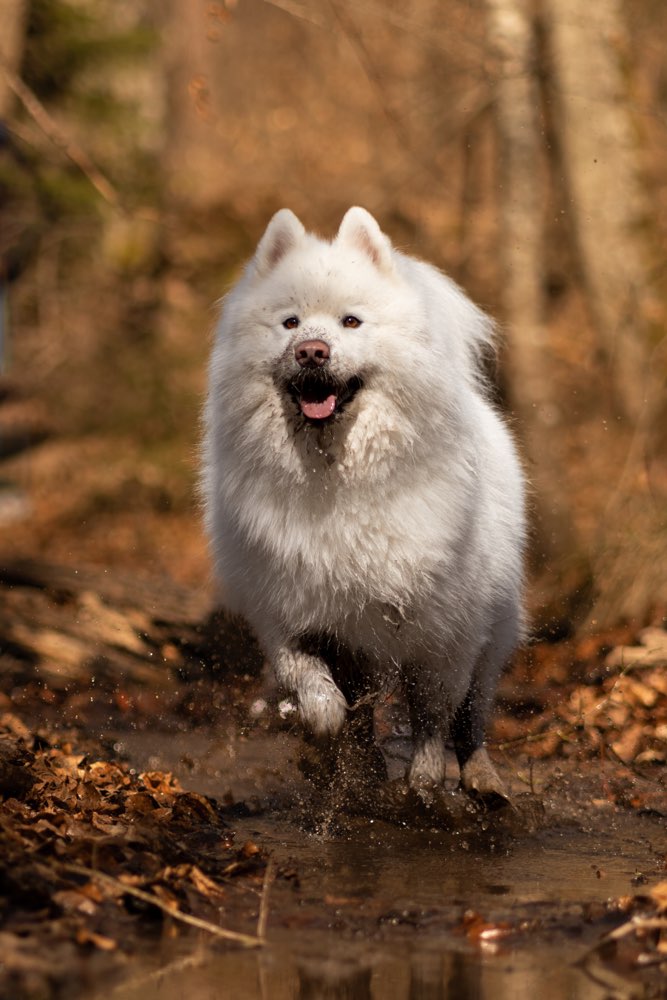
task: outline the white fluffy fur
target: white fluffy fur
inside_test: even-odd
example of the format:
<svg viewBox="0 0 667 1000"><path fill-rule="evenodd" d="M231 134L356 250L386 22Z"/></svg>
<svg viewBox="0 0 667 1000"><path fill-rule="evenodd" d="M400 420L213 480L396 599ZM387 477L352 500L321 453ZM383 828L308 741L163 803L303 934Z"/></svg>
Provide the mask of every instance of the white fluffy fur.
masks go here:
<svg viewBox="0 0 667 1000"><path fill-rule="evenodd" d="M522 555L524 544L523 476L509 432L486 397L478 356L492 339L492 324L451 280L429 265L397 252L369 213L354 207L345 216L337 236L331 243L310 235L288 209L274 216L242 278L224 301L210 366L203 473L207 528L226 605L251 623L284 688L296 696L304 721L317 735L336 734L344 724L348 708L323 659L300 648L301 636L329 634L362 657L379 678L402 681L409 690L416 744L410 779L438 781L444 776L442 747L450 721L470 690L476 731L486 718L501 667L518 642L521 626ZM297 370L293 346L311 337L329 344L332 370L345 379L358 375L364 383L348 406L321 427L306 422L280 381ZM342 318L351 314L364 321L357 330L343 327ZM299 328L284 329L283 320L297 315Z"/></svg>

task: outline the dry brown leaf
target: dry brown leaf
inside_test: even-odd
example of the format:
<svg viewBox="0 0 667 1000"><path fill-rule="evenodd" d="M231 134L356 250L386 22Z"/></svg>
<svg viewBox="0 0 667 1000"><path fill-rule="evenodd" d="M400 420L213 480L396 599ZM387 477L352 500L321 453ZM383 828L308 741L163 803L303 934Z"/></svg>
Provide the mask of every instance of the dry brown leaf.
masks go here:
<svg viewBox="0 0 667 1000"><path fill-rule="evenodd" d="M149 647L140 637L137 632L150 632L150 621L147 616L135 611L130 622L128 614L116 610L105 604L97 594L91 591L81 592L78 598L80 616L83 624L90 623L94 624L96 637L102 641L140 655L146 655Z"/></svg>
<svg viewBox="0 0 667 1000"><path fill-rule="evenodd" d="M667 913L667 880L664 880L651 887L649 894L651 898L655 903L661 913Z"/></svg>
<svg viewBox="0 0 667 1000"><path fill-rule="evenodd" d="M66 889L54 893L53 898L54 903L66 912L78 912L86 915L91 916L97 911L97 905L89 896L77 890Z"/></svg>
<svg viewBox="0 0 667 1000"><path fill-rule="evenodd" d="M115 951L118 947L118 943L114 939L92 931L87 928L84 927L77 929L76 938L77 943L81 945L91 945L103 951Z"/></svg>
<svg viewBox="0 0 667 1000"><path fill-rule="evenodd" d="M91 826L108 836L116 836L121 837L128 833L128 824L121 820L109 818L94 811L90 817Z"/></svg>
<svg viewBox="0 0 667 1000"><path fill-rule="evenodd" d="M636 757L642 742L643 736L643 727L640 723L630 726L622 732L619 738L612 742L611 747L615 754L625 763L631 763Z"/></svg>
<svg viewBox="0 0 667 1000"><path fill-rule="evenodd" d="M17 716L12 713L4 712L0 717L0 731L3 731L28 743L32 741L32 734L30 730Z"/></svg>

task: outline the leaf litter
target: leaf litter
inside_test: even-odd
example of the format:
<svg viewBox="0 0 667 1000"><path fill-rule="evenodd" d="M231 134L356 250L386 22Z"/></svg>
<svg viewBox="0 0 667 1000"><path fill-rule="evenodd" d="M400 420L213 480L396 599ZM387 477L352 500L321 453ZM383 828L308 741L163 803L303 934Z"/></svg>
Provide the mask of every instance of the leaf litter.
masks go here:
<svg viewBox="0 0 667 1000"><path fill-rule="evenodd" d="M219 804L211 798L184 790L170 773L150 772L135 774L126 764L101 759L92 752L79 750L75 742L42 729L35 735L15 716L6 712L0 719L0 993L19 996L41 985L47 995L57 987L60 974L71 977L73 952L130 955L136 947L137 934L151 928L175 937L181 927L193 927L208 935L247 948L263 944L257 930L257 896L263 884L267 858L253 842L237 847Z"/></svg>

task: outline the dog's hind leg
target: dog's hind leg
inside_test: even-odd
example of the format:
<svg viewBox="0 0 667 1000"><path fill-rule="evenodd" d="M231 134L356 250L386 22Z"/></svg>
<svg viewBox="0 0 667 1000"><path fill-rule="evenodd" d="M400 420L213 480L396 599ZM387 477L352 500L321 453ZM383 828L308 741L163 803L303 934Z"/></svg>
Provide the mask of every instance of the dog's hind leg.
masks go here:
<svg viewBox="0 0 667 1000"><path fill-rule="evenodd" d="M468 794L482 801L485 805L493 807L509 800L508 794L502 781L490 759L483 740L484 734L484 718L479 705L479 694L474 681L466 697L455 713L451 726L451 732L460 769L462 787Z"/></svg>
<svg viewBox="0 0 667 1000"><path fill-rule="evenodd" d="M475 665L470 686L465 698L456 711L451 726L451 732L461 773L461 785L471 795L481 800L489 807L501 805L510 799L504 784L492 763L484 745L485 727L491 708L498 677L506 661L516 647L520 633L520 627L518 607L510 606L499 615L490 640L480 654Z"/></svg>
<svg viewBox="0 0 667 1000"><path fill-rule="evenodd" d="M429 789L443 783L445 776L445 759L444 744L448 714L446 705L447 699L442 685L434 674L423 667L411 665L410 669L404 672L406 697L408 702L414 747L412 758L407 771L408 784L414 790Z"/></svg>

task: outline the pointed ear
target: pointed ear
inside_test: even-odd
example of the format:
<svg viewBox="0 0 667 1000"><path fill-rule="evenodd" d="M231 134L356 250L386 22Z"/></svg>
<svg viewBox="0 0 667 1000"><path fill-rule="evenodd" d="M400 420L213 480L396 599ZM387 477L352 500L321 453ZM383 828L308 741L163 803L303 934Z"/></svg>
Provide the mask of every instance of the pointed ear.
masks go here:
<svg viewBox="0 0 667 1000"><path fill-rule="evenodd" d="M376 267L387 272L393 271L394 266L392 254L392 247L388 238L381 230L373 216L367 211L360 207L351 207L343 218L336 238L336 242L364 253Z"/></svg>
<svg viewBox="0 0 667 1000"><path fill-rule="evenodd" d="M288 252L295 247L305 233L304 226L290 209L281 209L272 218L266 230L259 243L254 260L256 272L260 275L264 275L271 271Z"/></svg>

